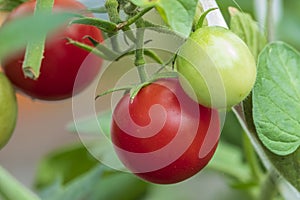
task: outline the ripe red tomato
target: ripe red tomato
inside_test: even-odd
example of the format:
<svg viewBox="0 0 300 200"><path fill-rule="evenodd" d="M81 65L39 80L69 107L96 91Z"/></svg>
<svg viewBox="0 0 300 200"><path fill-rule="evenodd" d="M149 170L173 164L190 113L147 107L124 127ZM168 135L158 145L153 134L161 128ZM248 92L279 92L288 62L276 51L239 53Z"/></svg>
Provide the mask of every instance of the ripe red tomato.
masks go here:
<svg viewBox="0 0 300 200"><path fill-rule="evenodd" d="M94 78L97 74L101 66L102 60L94 55L90 56L88 52L73 45L68 43L66 39L67 37L80 42L90 45L92 45L89 40L84 37L88 35L98 41L103 41L102 32L95 27L86 25L73 24L66 27L63 27L53 34L48 37L45 46L45 50L40 71L41 73L37 80L33 80L25 77L22 70L22 63L24 59L24 51L15 54L10 56L3 61L3 67L6 74L13 84L20 90L34 98L46 100L58 100L67 98L72 96L73 88L74 83L79 70L83 62L89 66L81 70L86 74L80 81L79 87L75 89L78 92L85 88ZM29 1L22 4L11 12L6 21L10 21L22 16L33 13L36 1ZM81 11L86 9L86 7L80 3L74 0L55 0L53 10L64 10Z"/></svg>
<svg viewBox="0 0 300 200"><path fill-rule="evenodd" d="M218 112L213 109L204 107L191 100L185 93L181 87L177 79L161 79L141 89L132 102L128 94L122 97L114 110L111 131L111 135L115 150L118 156L125 166L132 172L143 179L154 183L163 184L168 184L180 182L192 176L198 172L207 164L214 154L218 142L220 131L220 124Z"/></svg>

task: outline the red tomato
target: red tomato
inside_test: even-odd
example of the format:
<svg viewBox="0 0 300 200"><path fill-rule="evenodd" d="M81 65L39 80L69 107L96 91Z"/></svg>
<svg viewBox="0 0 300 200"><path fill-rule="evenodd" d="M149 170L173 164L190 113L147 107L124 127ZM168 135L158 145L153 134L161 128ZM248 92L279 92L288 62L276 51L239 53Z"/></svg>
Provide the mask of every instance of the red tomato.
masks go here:
<svg viewBox="0 0 300 200"><path fill-rule="evenodd" d="M68 43L66 39L67 37L80 42L90 45L92 45L88 39L84 37L88 35L96 40L101 41L103 40L102 33L96 27L85 25L72 24L72 25L59 29L58 31L48 37L45 46L45 50L40 71L41 73L37 80L33 80L25 77L22 70L22 63L24 59L24 51L10 56L3 61L3 67L6 74L13 84L22 91L34 98L46 100L58 100L67 98L72 96L74 83L79 70L83 62L89 67L80 70L84 72L84 78L81 78L79 86L75 91L78 92L85 88L94 78L97 74L101 66L102 60L94 55L90 56L88 52ZM10 21L22 16L32 14L36 3L36 1L30 1L22 4L11 12L6 21ZM53 10L64 10L81 11L86 9L86 7L80 3L74 0L55 0L54 6Z"/></svg>
<svg viewBox="0 0 300 200"><path fill-rule="evenodd" d="M181 87L177 79L161 79L141 89L132 102L128 94L121 99L114 110L111 131L111 135L115 150L119 158L128 169L141 178L154 183L163 184L168 184L180 182L192 176L201 170L209 161L212 157L216 149L220 133L220 124L218 112L216 110L204 107L191 100L185 93Z"/></svg>

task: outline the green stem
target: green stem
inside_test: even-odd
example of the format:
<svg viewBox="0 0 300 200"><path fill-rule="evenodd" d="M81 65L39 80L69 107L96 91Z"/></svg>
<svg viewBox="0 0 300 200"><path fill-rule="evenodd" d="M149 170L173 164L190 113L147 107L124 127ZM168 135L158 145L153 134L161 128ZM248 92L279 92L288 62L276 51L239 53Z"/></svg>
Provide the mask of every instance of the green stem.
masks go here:
<svg viewBox="0 0 300 200"><path fill-rule="evenodd" d="M73 24L82 24L95 26L101 30L108 33L113 33L115 32L117 28L117 24L113 23L109 21L96 18L90 17L81 17L83 18L76 19L71 22Z"/></svg>
<svg viewBox="0 0 300 200"><path fill-rule="evenodd" d="M119 15L119 9L118 11L119 4L117 0L106 0L105 5L105 7L107 10L110 21L116 24L118 24L122 22L122 21ZM109 37L111 41L113 50L117 52L120 52L119 44L116 36L117 32L116 33L112 33L108 34Z"/></svg>
<svg viewBox="0 0 300 200"><path fill-rule="evenodd" d="M273 7L274 1L272 0L267 0L267 6L265 22L265 27L267 28L266 32L267 30L267 38L269 42L273 41L275 38L275 30L273 16L274 18L273 11Z"/></svg>
<svg viewBox="0 0 300 200"><path fill-rule="evenodd" d="M141 18L144 15L152 9L154 7L149 7L147 8L146 8L142 10L128 19L128 20L119 24L118 25L118 29L123 29L126 25L127 27L131 25Z"/></svg>
<svg viewBox="0 0 300 200"><path fill-rule="evenodd" d="M117 0L106 0L105 5L106 10L107 10L110 21L116 24L118 24L122 22L122 20L120 18L118 8L119 4Z"/></svg>
<svg viewBox="0 0 300 200"><path fill-rule="evenodd" d="M129 38L134 44L136 39L135 37L133 33L133 32L129 26L126 26L122 28L122 30L128 39Z"/></svg>
<svg viewBox="0 0 300 200"><path fill-rule="evenodd" d="M36 79L39 77L41 64L42 62L44 50L45 45L46 35L44 35L40 38L39 38L35 41L33 41L28 43L26 48L24 61L22 65L23 73L24 71L25 76L30 78L32 79ZM51 13L53 5L54 5L54 0L37 0L34 13L42 12L46 12Z"/></svg>
<svg viewBox="0 0 300 200"><path fill-rule="evenodd" d="M95 13L107 13L107 10L105 6L104 7L102 6L103 7L93 8L88 9L88 11Z"/></svg>
<svg viewBox="0 0 300 200"><path fill-rule="evenodd" d="M144 67L145 63L144 55L144 51L143 47L144 43L144 32L145 32L143 20L141 19L139 19L136 23L137 28L136 33L136 42L135 61L135 66L136 66L142 83L146 81L147 79L147 74Z"/></svg>
<svg viewBox="0 0 300 200"><path fill-rule="evenodd" d="M100 48L106 48L102 46L104 45L99 44L96 48L95 50L95 48L85 44L71 39L72 38L67 38L69 44L71 44L92 53L106 60L113 60L117 57L115 53L113 51L113 54L110 54L104 51L105 50Z"/></svg>
<svg viewBox="0 0 300 200"><path fill-rule="evenodd" d="M269 172L265 178L265 179L262 183L261 188L260 186L260 191L259 195L258 200L272 200L274 197L277 191L276 185L273 179L274 173L273 175L272 171L270 172Z"/></svg>
<svg viewBox="0 0 300 200"><path fill-rule="evenodd" d="M260 182L262 175L263 174L257 156L251 143L246 133L243 133L243 143L245 154L245 156L249 164L251 172L252 172L253 179L258 183Z"/></svg>
<svg viewBox="0 0 300 200"><path fill-rule="evenodd" d="M0 165L0 194L8 199L17 200L40 200L40 198L29 190L29 189L26 188L12 176L3 168Z"/></svg>
<svg viewBox="0 0 300 200"><path fill-rule="evenodd" d="M158 63L161 64L163 64L163 62L159 56L153 51L149 49L144 49L144 56L146 56L152 59ZM120 60L122 58L126 56L135 54L137 52L134 50L130 51L128 51L120 56L116 58L116 60Z"/></svg>
<svg viewBox="0 0 300 200"><path fill-rule="evenodd" d="M121 91L125 91L123 90L128 91L129 91L135 86L126 86L118 88L113 88L106 91L96 96L95 99L96 100L99 98L112 93L114 92Z"/></svg>

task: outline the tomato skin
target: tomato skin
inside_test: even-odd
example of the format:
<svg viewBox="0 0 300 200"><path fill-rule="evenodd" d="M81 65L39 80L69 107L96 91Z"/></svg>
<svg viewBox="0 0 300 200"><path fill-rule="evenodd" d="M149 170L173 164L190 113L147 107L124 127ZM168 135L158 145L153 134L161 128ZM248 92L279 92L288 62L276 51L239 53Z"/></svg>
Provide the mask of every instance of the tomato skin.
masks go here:
<svg viewBox="0 0 300 200"><path fill-rule="evenodd" d="M239 37L229 30L221 27L205 27L196 30L182 47L176 60L176 68L180 75L180 83L189 96L202 105L219 109L229 109L240 102L247 97L254 85L256 78L256 65L255 60L249 49L243 41Z"/></svg>
<svg viewBox="0 0 300 200"><path fill-rule="evenodd" d="M0 125L0 150L5 146L11 137L12 134L15 128L17 119L18 107L16 98L15 91L8 78L1 72L0 73Z"/></svg>
<svg viewBox="0 0 300 200"><path fill-rule="evenodd" d="M132 103L128 94L122 97L114 110L111 131L111 136L117 155L126 167L132 172L143 179L158 184L168 184L180 182L192 176L201 170L209 161L213 155L217 146L220 130L219 113L215 110L201 106L189 98L182 89L177 79L161 79L141 89ZM204 148L209 151L200 157L199 153Z"/></svg>
<svg viewBox="0 0 300 200"><path fill-rule="evenodd" d="M77 93L84 89L94 79L101 67L102 59L94 55L88 55L90 53L67 42L66 38L71 38L74 40L90 45L92 45L90 41L84 37L88 35L100 42L103 40L101 31L95 27L86 25L72 24L67 27L63 27L54 33L49 35L47 38L45 46L44 57L42 61L39 78L37 80L33 80L24 76L22 69L22 63L24 59L24 50L8 57L2 63L4 71L13 84L19 89L33 98L36 98L44 100L59 100L71 97L73 92L73 88L79 69L82 70L84 74L84 79L81 79L75 92ZM6 22L10 21L22 16L31 14L33 13L36 1L29 1L22 4L10 13ZM55 0L53 10L68 10L77 11L86 9L86 7L80 3L74 0ZM82 69L80 69L83 62L88 66Z"/></svg>

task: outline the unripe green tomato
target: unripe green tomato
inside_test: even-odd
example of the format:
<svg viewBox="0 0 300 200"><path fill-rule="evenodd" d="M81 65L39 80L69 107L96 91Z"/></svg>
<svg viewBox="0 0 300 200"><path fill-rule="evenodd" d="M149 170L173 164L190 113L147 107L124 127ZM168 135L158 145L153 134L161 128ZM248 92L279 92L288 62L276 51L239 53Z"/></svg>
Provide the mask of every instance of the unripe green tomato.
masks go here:
<svg viewBox="0 0 300 200"><path fill-rule="evenodd" d="M0 149L7 143L10 138L12 133L13 133L15 127L17 116L17 103L16 99L15 92L10 82L3 73L0 72Z"/></svg>
<svg viewBox="0 0 300 200"><path fill-rule="evenodd" d="M251 91L256 79L256 65L255 60L248 47L239 37L229 30L224 28L214 26L216 27L207 27L201 28L195 31L182 46L178 54L176 61L176 67L179 74L180 83L186 93L193 99L204 106L222 109L228 109L242 101Z"/></svg>

